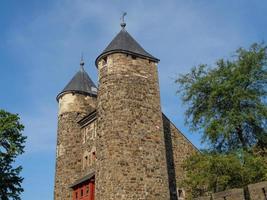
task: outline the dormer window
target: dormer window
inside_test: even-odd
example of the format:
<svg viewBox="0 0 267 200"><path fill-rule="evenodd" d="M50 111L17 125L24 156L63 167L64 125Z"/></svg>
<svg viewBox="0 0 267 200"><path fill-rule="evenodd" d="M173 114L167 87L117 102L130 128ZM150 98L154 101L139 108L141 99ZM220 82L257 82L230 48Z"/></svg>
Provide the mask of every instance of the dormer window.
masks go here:
<svg viewBox="0 0 267 200"><path fill-rule="evenodd" d="M95 87L91 87L91 91L96 93L97 92L97 88Z"/></svg>

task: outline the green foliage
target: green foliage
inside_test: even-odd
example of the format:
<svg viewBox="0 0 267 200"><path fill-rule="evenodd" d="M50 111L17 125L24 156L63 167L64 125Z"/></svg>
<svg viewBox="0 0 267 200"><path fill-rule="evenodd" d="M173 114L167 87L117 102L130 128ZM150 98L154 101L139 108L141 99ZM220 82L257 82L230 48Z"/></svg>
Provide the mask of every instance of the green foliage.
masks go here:
<svg viewBox="0 0 267 200"><path fill-rule="evenodd" d="M192 130L197 131L203 130L203 140L209 143L212 148L222 152L230 151L241 148L246 149L251 147L256 144L262 148L267 147L267 108L266 104L267 100L267 47L262 44L253 44L248 50L241 48L236 51L236 54L232 60L226 60L222 59L217 61L214 67L208 69L207 65L201 65L192 69L190 73L180 76L176 81L179 86L179 91L182 95L184 103L188 104L188 108L186 112L186 121Z"/></svg>
<svg viewBox="0 0 267 200"><path fill-rule="evenodd" d="M23 178L19 176L20 172L21 172L22 168L21 166L15 167L13 165L16 157L24 152L24 145L26 138L21 132L23 131L24 127L19 121L19 116L14 114L9 113L3 110L0 110L0 200L6 200L11 199L20 200L19 194L23 191L21 185Z"/></svg>
<svg viewBox="0 0 267 200"><path fill-rule="evenodd" d="M192 193L193 197L197 197L201 196L210 192L217 192L225 190L225 189L243 187L248 184L253 183L260 181L267 180L267 164L260 156L256 156L250 153L240 151L239 153L220 154L213 152L203 152L203 154L197 154L191 157L184 163L184 167L187 172L187 178L182 182L183 186L190 189Z"/></svg>
<svg viewBox="0 0 267 200"><path fill-rule="evenodd" d="M237 50L235 55L231 60L221 59L216 62L215 66L208 68L207 65L200 65L192 69L190 73L181 76L175 81L179 86L179 91L182 95L183 102L189 106L186 112L186 122L193 131L203 131L203 141L208 143L210 150L190 157L184 164L187 175L183 183L185 187L192 191L193 196L197 197L207 193L221 191L227 189L246 186L248 184L257 182L267 180L267 91L267 47L263 44L253 44L248 50L241 48Z"/></svg>

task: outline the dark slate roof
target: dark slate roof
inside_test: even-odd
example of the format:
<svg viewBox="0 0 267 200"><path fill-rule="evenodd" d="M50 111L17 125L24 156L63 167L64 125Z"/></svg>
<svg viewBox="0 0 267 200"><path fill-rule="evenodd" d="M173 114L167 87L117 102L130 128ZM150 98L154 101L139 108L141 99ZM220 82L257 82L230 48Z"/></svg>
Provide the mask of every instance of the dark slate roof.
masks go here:
<svg viewBox="0 0 267 200"><path fill-rule="evenodd" d="M147 52L142 48L140 44L123 28L122 29L110 43L101 54L97 57L96 62L96 66L99 59L104 56L115 52L121 52L130 54L145 58L158 62L160 60L158 59Z"/></svg>
<svg viewBox="0 0 267 200"><path fill-rule="evenodd" d="M72 188L90 179L94 177L95 173L93 173L95 172L91 173L74 182L74 183L69 186L71 188Z"/></svg>
<svg viewBox="0 0 267 200"><path fill-rule="evenodd" d="M84 69L82 65L81 68L74 76L71 80L65 87L57 96L57 101L64 93L69 92L74 92L88 95L95 96L97 95L97 88L94 83L90 78L86 71Z"/></svg>

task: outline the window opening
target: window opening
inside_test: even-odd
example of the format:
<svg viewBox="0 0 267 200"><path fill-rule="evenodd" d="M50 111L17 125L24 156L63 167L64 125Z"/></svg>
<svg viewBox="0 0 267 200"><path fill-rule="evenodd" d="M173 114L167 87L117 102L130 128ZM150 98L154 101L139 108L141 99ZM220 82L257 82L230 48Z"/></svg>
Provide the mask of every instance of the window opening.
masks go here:
<svg viewBox="0 0 267 200"><path fill-rule="evenodd" d="M81 196L82 198L83 196L83 190L82 188L80 192Z"/></svg>
<svg viewBox="0 0 267 200"><path fill-rule="evenodd" d="M107 57L103 57L103 66L106 66L107 62Z"/></svg>

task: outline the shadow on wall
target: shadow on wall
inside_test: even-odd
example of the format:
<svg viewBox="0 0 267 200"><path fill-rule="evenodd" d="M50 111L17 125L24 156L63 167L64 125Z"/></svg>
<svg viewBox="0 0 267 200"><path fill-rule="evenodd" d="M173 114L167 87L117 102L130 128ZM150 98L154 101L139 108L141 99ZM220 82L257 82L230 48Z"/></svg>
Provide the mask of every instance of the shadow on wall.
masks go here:
<svg viewBox="0 0 267 200"><path fill-rule="evenodd" d="M170 200L177 200L178 198L176 188L176 177L174 164L173 147L172 142L170 125L170 121L166 119L164 115L162 115L163 120L164 134L164 139L166 152L167 164L168 182L169 186Z"/></svg>
<svg viewBox="0 0 267 200"><path fill-rule="evenodd" d="M245 189L241 188L228 190L212 194L211 196L201 197L194 199L197 200L267 200L267 181L263 182L260 182L255 184L251 184L246 187Z"/></svg>

